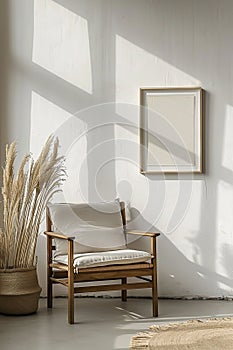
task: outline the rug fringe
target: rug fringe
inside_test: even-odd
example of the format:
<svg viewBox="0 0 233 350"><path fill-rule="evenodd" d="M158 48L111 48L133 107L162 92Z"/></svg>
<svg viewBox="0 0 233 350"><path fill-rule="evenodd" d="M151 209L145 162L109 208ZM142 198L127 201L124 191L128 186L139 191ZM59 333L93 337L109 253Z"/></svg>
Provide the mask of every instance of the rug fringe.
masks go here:
<svg viewBox="0 0 233 350"><path fill-rule="evenodd" d="M173 328L177 328L175 327L189 324L206 323L213 322L215 321L219 323L227 321L232 322L233 322L233 318L231 317L223 317L225 318L220 317L222 318L217 318L199 319L193 319L181 322L176 322L163 325L154 325L149 327L149 329L154 331L159 330L159 331L163 330L167 330Z"/></svg>
<svg viewBox="0 0 233 350"><path fill-rule="evenodd" d="M150 326L148 331L142 332L139 333L131 338L130 343L130 350L142 350L149 349L149 342L152 337L157 333L160 331L164 331L176 328L176 327L184 325L192 325L200 323L221 323L221 321L224 325L224 322L228 321L233 323L233 318L231 317L226 317L222 318L214 318L189 320L182 322L176 322L163 325L156 325Z"/></svg>
<svg viewBox="0 0 233 350"><path fill-rule="evenodd" d="M150 339L155 335L155 332L143 332L145 333L140 333L137 335L131 338L130 345L130 350L143 350L148 349Z"/></svg>

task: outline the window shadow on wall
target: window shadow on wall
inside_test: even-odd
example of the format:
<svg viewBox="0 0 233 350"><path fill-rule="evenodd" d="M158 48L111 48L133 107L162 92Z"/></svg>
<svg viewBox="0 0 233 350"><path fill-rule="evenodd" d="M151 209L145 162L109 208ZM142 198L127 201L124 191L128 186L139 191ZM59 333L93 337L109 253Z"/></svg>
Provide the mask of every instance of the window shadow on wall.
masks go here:
<svg viewBox="0 0 233 350"><path fill-rule="evenodd" d="M5 40L9 36L10 45L5 43L5 58L8 62L2 83L5 86L14 82L13 94L6 87L2 112L4 129L2 144L6 143L12 134L18 138L22 150L29 150L30 134L32 91L72 115L78 120L83 120L84 130L87 173L85 199L91 201L113 197L117 192L116 174L117 170L114 160L116 156L114 123L123 125L130 122L111 106L105 109L106 113L102 114L101 107L92 107L116 100L116 35L120 36L154 56L154 60L161 59L191 76L201 80L204 85L210 92L205 103L209 106L206 110L206 145L205 149L206 167L206 174L216 174L207 180L207 199L200 204L199 228L195 233L195 243L199 248L201 256L201 267L187 260L178 250L166 233L160 238L159 253L162 257L160 264L160 272L161 286L169 286L183 283L183 275L178 270L183 271L184 265L188 280L191 274L197 283L202 282L204 291L207 287L216 292L221 276L215 273L218 250L216 237L218 233L217 226L217 206L218 198L214 190L220 179L226 180L229 184L233 184L232 172L221 167L223 132L224 125L218 125L217 132L209 115L223 115L226 103L233 103L232 99L221 83L220 77L212 83L219 85L223 91L218 95L219 90L211 88L208 84L209 75L215 76L215 66L210 63L207 67L201 63L209 61L208 53L216 53L211 45L205 50L200 50L200 42L195 44L189 38L189 32L194 33L196 29L195 24L197 14L203 30L206 16L210 14L205 3L200 9L193 1L191 7L184 1L174 10L171 2L113 1L71 1L57 0L53 2L87 20L89 39L92 89L88 92L53 73L32 60L34 33L34 15L33 2L22 5L15 2L15 9L21 19L27 13L27 21L19 22L10 34L9 21L13 20L12 14L9 15L9 5L7 1L1 3L5 19L3 23ZM65 121L56 131L60 138L64 149L67 150L76 141L77 133L72 128L76 129L76 122ZM110 161L110 165L102 175L96 188L96 174L98 170L98 158L104 164ZM172 257L176 262L176 269L166 262L166 256ZM17 126L13 126L17 113L24 116ZM46 131L46 115L42 115L40 123ZM137 223L142 229L144 225L143 217L139 216ZM151 183L158 181L155 175L148 178ZM16 34L17 30L22 34L23 43ZM178 76L172 80L175 85L180 81ZM156 196L148 205L155 206ZM132 125L137 124L138 117L136 114ZM198 271L205 275L205 279L197 275ZM221 277L229 286L229 279ZM177 277L171 282L170 274ZM215 146L214 141L217 137L219 143ZM76 157L77 164L80 158L78 153ZM156 75L153 82L158 85ZM15 111L16 106L20 105L20 110ZM226 55L231 52L226 47ZM226 26L223 33L228 32ZM194 21L188 22L191 17ZM19 104L20 99L23 103Z"/></svg>

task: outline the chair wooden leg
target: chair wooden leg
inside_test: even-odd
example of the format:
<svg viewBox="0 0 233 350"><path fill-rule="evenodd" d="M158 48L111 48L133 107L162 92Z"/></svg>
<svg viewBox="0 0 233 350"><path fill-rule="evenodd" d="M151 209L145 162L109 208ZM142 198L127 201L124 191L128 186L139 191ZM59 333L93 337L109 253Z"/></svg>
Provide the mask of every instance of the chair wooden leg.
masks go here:
<svg viewBox="0 0 233 350"><path fill-rule="evenodd" d="M74 276L73 257L73 241L71 240L72 241L68 241L68 320L69 324L74 324Z"/></svg>
<svg viewBox="0 0 233 350"><path fill-rule="evenodd" d="M52 262L52 241L51 237L47 237L47 308L52 308L53 304L53 284L50 278L52 277L52 269L50 266L50 265Z"/></svg>
<svg viewBox="0 0 233 350"><path fill-rule="evenodd" d="M153 311L153 317L157 317L158 315L158 299L157 280L157 268L156 249L156 240L154 237L151 241L153 258L152 259L153 266L152 271L152 293Z"/></svg>
<svg viewBox="0 0 233 350"><path fill-rule="evenodd" d="M47 288L47 308L52 308L53 306L53 285L50 279L50 277L48 277Z"/></svg>
<svg viewBox="0 0 233 350"><path fill-rule="evenodd" d="M71 286L73 285L69 285L68 290L68 323L70 324L74 324L74 287Z"/></svg>
<svg viewBox="0 0 233 350"><path fill-rule="evenodd" d="M127 300L127 290L125 289L126 290L122 290L121 293L121 298L123 302L126 302ZM122 278L122 284L126 284L127 282L127 278Z"/></svg>
<svg viewBox="0 0 233 350"><path fill-rule="evenodd" d="M157 277L156 264L154 261L155 266L153 268L152 285L152 294L153 310L153 317L158 317L158 300L157 283Z"/></svg>

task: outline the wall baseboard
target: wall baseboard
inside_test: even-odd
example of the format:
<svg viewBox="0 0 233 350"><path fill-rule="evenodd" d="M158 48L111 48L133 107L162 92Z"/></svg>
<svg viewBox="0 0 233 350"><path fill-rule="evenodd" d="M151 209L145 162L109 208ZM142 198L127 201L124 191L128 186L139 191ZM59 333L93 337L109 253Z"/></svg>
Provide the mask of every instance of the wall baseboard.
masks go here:
<svg viewBox="0 0 233 350"><path fill-rule="evenodd" d="M167 296L167 297L162 296L157 299L162 300L184 300L188 301L197 300L201 300L206 301L204 300L223 301L233 301L233 296L223 296L219 297L215 296L211 297L197 296L185 296L171 297ZM79 299L86 298L92 298L111 299L118 299L122 298L120 296L100 295L88 295L80 296L82 295L78 295L74 297L77 298L81 298ZM151 297L147 296L129 296L126 298L131 299L152 299ZM59 296L54 296L55 299L63 298L65 299L69 298L65 295L61 295ZM47 299L47 297L45 296L41 296L40 299Z"/></svg>

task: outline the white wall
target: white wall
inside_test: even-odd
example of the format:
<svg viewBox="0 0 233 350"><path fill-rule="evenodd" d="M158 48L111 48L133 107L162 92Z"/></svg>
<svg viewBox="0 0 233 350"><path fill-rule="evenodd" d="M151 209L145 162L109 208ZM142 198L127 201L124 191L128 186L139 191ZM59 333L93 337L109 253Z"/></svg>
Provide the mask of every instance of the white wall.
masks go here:
<svg viewBox="0 0 233 350"><path fill-rule="evenodd" d="M233 206L233 70L232 23L233 2L229 0L123 0L20 0L4 0L0 2L1 22L1 74L1 156L6 142L17 139L20 156L30 149L36 156L48 135L53 132L60 137L61 150L67 157L68 179L64 187L65 199L71 201L85 201L108 200L119 196L131 204L131 226L146 229L151 227L161 232L158 249L159 267L159 296L229 296L233 294L233 238L232 234L233 220L232 210ZM204 175L195 177L145 176L139 174L138 158L139 86L195 86L199 85L206 89L205 114L205 149L206 171ZM45 238L40 236L38 246L40 284L45 288ZM139 241L135 245L146 248L145 242Z"/></svg>

